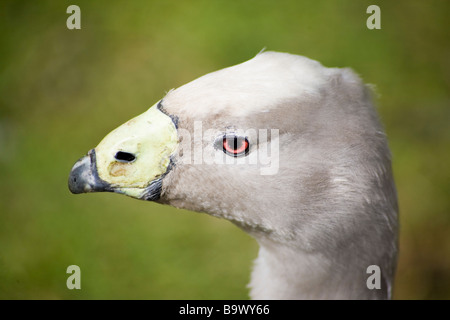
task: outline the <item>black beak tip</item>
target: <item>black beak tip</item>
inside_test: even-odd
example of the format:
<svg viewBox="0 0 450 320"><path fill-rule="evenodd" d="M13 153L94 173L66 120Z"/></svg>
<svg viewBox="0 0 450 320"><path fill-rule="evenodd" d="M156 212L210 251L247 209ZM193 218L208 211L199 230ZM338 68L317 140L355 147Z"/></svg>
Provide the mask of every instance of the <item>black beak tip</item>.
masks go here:
<svg viewBox="0 0 450 320"><path fill-rule="evenodd" d="M79 183L79 179L77 179L77 177L74 173L73 171L72 171L69 177L68 183L68 187L71 193L76 194L84 193L83 192L83 188L81 188L81 184Z"/></svg>
<svg viewBox="0 0 450 320"><path fill-rule="evenodd" d="M88 190L85 190L88 185L88 183L84 177L86 177L90 170L90 160L89 156L85 156L77 161L72 168L69 176L68 183L69 190L74 194L78 194L86 192Z"/></svg>
<svg viewBox="0 0 450 320"><path fill-rule="evenodd" d="M99 178L97 171L96 164L96 160L95 151L93 148L88 154L77 161L74 165L70 173L68 181L68 186L70 191L74 194L93 192L112 191L112 189L108 183Z"/></svg>

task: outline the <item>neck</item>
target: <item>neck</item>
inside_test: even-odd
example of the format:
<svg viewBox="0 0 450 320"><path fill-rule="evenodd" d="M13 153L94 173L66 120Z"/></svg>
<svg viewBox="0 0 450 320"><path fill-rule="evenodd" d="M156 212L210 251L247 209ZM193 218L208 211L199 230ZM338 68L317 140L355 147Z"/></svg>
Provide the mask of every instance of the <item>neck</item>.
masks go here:
<svg viewBox="0 0 450 320"><path fill-rule="evenodd" d="M365 263L363 259L355 261L349 257L356 255L352 248L348 248L353 252L340 252L338 257L330 257L322 253L306 252L295 248L270 244L260 242L259 256L256 260L250 283L251 290L250 295L252 299L281 299L285 300L293 299L390 299L390 290L387 283L382 280L381 289L367 289L367 279L372 275L366 272L369 263Z"/></svg>

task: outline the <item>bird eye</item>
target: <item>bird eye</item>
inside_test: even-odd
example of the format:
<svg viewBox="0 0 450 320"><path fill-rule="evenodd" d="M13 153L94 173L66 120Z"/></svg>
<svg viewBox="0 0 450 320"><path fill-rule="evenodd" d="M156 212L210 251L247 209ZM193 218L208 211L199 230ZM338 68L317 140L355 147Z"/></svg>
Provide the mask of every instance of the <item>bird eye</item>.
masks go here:
<svg viewBox="0 0 450 320"><path fill-rule="evenodd" d="M122 162L133 162L136 158L134 154L126 152L125 152L120 151L115 154L115 159Z"/></svg>
<svg viewBox="0 0 450 320"><path fill-rule="evenodd" d="M247 138L233 135L227 135L223 137L222 145L223 149L223 151L227 154L236 157L242 156L247 154L249 150L249 143Z"/></svg>

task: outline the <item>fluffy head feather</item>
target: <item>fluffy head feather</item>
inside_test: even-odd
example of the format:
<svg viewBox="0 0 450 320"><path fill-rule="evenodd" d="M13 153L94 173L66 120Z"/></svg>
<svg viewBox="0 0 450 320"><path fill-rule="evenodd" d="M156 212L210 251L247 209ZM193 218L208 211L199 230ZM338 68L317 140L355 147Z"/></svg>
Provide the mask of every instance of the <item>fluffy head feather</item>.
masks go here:
<svg viewBox="0 0 450 320"><path fill-rule="evenodd" d="M395 270L397 246L397 204L388 148L384 133L372 104L370 92L357 75L349 69L325 68L320 63L301 56L274 52L263 52L247 62L208 74L168 93L159 104L161 111L175 119L179 139L177 147L171 156L172 165L162 178L159 202L228 219L256 238L261 246L251 283L252 298L389 298ZM225 156L215 142L229 132L240 132L248 138L250 147L247 159L255 155L257 161L230 161L226 164L212 160ZM366 285L366 268L371 265L377 265L381 268L382 288L378 290L369 290ZM261 170L271 164L275 169L264 175ZM264 164L260 155L267 155L267 150L272 154ZM260 135L266 131L267 137Z"/></svg>

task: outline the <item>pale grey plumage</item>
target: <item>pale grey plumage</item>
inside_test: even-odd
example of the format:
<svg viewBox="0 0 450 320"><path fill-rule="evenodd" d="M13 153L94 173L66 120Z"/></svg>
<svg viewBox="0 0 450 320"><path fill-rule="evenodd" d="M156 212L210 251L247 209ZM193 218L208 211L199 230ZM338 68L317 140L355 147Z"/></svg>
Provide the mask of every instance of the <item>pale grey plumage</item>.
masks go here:
<svg viewBox="0 0 450 320"><path fill-rule="evenodd" d="M160 179L162 185L159 202L228 219L253 236L260 245L259 255L255 262L250 284L250 296L255 299L383 299L391 297L397 254L397 200L386 138L371 101L370 91L350 69L326 68L317 62L301 56L274 52L263 52L247 62L206 75L168 93L159 104L159 109L175 119L179 138L183 132L189 137L195 136L196 122L201 121L203 139L193 146L182 141L172 156L170 168ZM261 174L261 165L196 163L194 151L199 148L206 154L215 154L223 152L214 147L214 141L229 130L279 129L279 139L271 138L266 143L255 135L249 134L250 156L262 148L280 145L276 174ZM83 192L96 183L109 186L107 191L116 191L102 176L88 182L79 179L86 170L96 170L95 165L85 159L86 166L76 168L76 174L71 174L69 185L73 193ZM369 289L365 283L369 275L366 271L372 264L381 268L381 289ZM133 189L131 196L143 199L141 191ZM121 193L127 194L127 185L121 185ZM137 164L120 164L128 169ZM130 121L123 130L129 130Z"/></svg>
<svg viewBox="0 0 450 320"><path fill-rule="evenodd" d="M179 126L193 133L193 122L201 120L204 126L222 130L230 126L243 129L254 128L268 129L280 128L280 151L279 172L275 175L261 175L257 168L248 166L176 165L163 182L162 202L186 209L205 212L232 221L257 239L261 247L250 285L252 298L272 299L311 298L390 298L396 262L397 242L397 209L396 194L391 170L390 155L384 133L372 104L369 90L350 69L325 68L316 62L303 57L275 52L264 52L248 62L245 68L240 65L211 74L168 94L162 101L166 111L179 117ZM381 289L369 290L366 286L368 265L380 265L383 283ZM280 84L292 86L286 98L274 91ZM313 79L311 86L305 87L297 78ZM277 99L265 98L271 95ZM315 74L304 75L307 71ZM206 138L205 149L209 142Z"/></svg>

